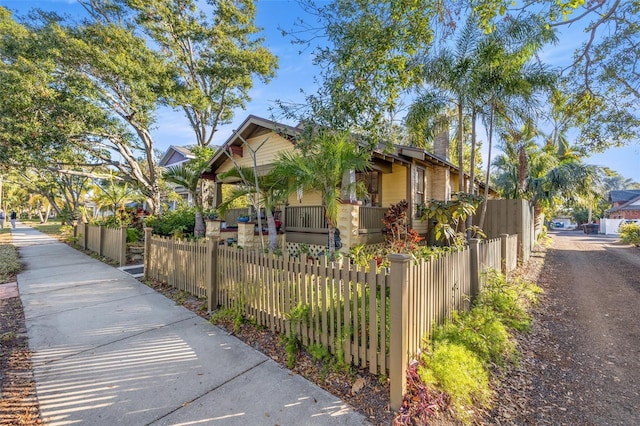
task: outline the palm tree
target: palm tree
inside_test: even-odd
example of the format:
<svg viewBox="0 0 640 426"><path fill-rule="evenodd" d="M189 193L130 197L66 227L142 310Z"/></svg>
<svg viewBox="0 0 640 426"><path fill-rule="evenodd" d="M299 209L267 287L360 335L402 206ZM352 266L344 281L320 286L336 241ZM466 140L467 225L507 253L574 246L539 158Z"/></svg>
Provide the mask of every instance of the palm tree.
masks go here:
<svg viewBox="0 0 640 426"><path fill-rule="evenodd" d="M123 209L126 203L134 200L137 196L136 190L129 187L128 183L124 183L117 181L115 175L110 175L108 178L97 181L93 187L94 189L93 200L99 207L108 206L113 210L114 215L116 215L119 209Z"/></svg>
<svg viewBox="0 0 640 426"><path fill-rule="evenodd" d="M446 100L449 105L455 106L457 114L457 157L460 176L459 183L459 192L464 192L464 171L463 156L464 124L463 115L466 108L472 103L471 99L473 95L473 75L477 66L478 44L481 34L475 19L470 17L460 33L453 50L442 48L434 56L428 57L424 64L423 76L425 83L434 89L437 93L437 97Z"/></svg>
<svg viewBox="0 0 640 426"><path fill-rule="evenodd" d="M203 215L203 206L201 194L199 190L199 181L202 170L197 167L198 162L190 162L176 165L165 170L163 174L164 179L167 181L185 188L191 196L196 210L195 216L194 237L203 237L205 234L205 227Z"/></svg>
<svg viewBox="0 0 640 426"><path fill-rule="evenodd" d="M512 129L519 120L525 123L524 132L533 132L534 128L530 118L539 107L537 95L540 91L551 90L555 81L555 74L539 64L530 60L543 44L553 39L553 34L543 29L536 20L514 20L507 22L506 26L488 37L479 51L481 55L472 87L476 90L476 100L486 107L477 109L482 114L488 135L488 154L485 181L484 201L479 221L480 228L484 223L488 195L493 137L496 119L503 123L505 127ZM527 166L520 164L520 168Z"/></svg>
<svg viewBox="0 0 640 426"><path fill-rule="evenodd" d="M510 149L503 155L496 158L494 165L498 170L494 183L501 190L501 194L506 198L521 198L528 199L534 207L534 213L537 218L546 210L551 210L563 203L579 203L590 207L596 197L595 191L599 186L599 177L600 173L598 167L585 164L578 158L573 157L557 158L556 151L548 148L542 149L530 138L526 143L521 142L516 149Z"/></svg>
<svg viewBox="0 0 640 426"><path fill-rule="evenodd" d="M292 188L300 188L319 191L322 196L322 201L325 208L325 219L327 223L329 234L329 254L332 259L335 253L335 230L337 226L339 207L341 200L341 186L343 176L351 171L362 172L369 170L371 166L370 157L367 153L363 152L353 140L350 134L345 132L337 132L323 129L314 132L305 145L305 151L299 150L283 153L278 160L274 172L282 176L289 176L289 182Z"/></svg>
<svg viewBox="0 0 640 426"><path fill-rule="evenodd" d="M269 249L275 250L277 247L277 229L273 212L276 207L286 201L291 191L286 175L280 175L272 171L266 175L256 177L253 168L246 167L234 168L218 176L222 181L231 178L241 180L242 185L237 185L219 206L220 213L222 214L233 205L234 201L246 196L253 200L254 206L258 212L260 207L264 207L267 221L269 239L268 244Z"/></svg>

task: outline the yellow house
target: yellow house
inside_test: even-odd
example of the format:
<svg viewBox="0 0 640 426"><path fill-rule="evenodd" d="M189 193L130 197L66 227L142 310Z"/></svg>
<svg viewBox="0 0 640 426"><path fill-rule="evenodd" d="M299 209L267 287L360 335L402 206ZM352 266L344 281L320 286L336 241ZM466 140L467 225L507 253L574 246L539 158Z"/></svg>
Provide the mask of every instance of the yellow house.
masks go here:
<svg viewBox="0 0 640 426"><path fill-rule="evenodd" d="M409 226L424 235L428 234L430 223L419 218L418 207L431 199L450 200L452 191L457 190L459 175L458 168L448 161L448 141L439 156L418 148L396 145L390 152L375 150L372 159L373 167L371 171L357 174L356 179L365 183L368 195L355 202L343 202L338 223L343 252L358 244L371 244L383 242L384 238L382 219L389 206L406 199L409 204ZM232 181L222 182L219 175L235 167L255 167L259 174L269 173L281 152L293 149L302 129L250 115L226 141L210 160L203 177L215 181L214 205L219 205L222 200L222 185L237 183ZM281 221L287 245L303 243L326 248L328 235L320 193L298 191L290 196L287 204L276 212L277 218ZM242 212L231 212L225 217L227 228L232 229L237 225L236 218ZM464 175L465 184L469 185L469 177Z"/></svg>

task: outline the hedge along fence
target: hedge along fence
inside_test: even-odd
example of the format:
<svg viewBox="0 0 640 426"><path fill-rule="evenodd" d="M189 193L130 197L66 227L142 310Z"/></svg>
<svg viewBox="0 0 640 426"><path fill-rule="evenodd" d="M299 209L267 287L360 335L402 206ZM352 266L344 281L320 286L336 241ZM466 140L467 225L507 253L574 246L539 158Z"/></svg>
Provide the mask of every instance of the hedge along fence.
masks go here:
<svg viewBox="0 0 640 426"><path fill-rule="evenodd" d="M115 228L110 228L103 226L92 225L83 223L78 223L74 228L74 236L78 239L78 243L83 249L92 251L96 253L100 256L103 256L118 262L120 266L125 266L127 251L126 245L127 237L127 227Z"/></svg>
<svg viewBox="0 0 640 426"><path fill-rule="evenodd" d="M236 309L259 324L278 332L297 336L304 345L318 344L325 347L332 353L344 357L344 361L377 374L388 374L391 380L391 405L393 409L399 408L406 389L405 372L411 357L421 349L424 336L430 334L433 327L451 316L452 310L466 310L469 306L469 295L477 294L482 284L482 275L492 269L500 269L508 273L508 256L517 256L502 250L517 250L517 245L506 235L484 242L471 240L470 245L459 251L428 260L415 261L410 255L389 254L390 268L377 271L375 260L367 269L350 264L347 258L343 264L329 263L324 259L315 263L308 263L303 260L218 245L211 240L204 242L186 242L151 236L151 229L146 229L145 277L156 279L197 295L207 294L210 311L219 306Z"/></svg>

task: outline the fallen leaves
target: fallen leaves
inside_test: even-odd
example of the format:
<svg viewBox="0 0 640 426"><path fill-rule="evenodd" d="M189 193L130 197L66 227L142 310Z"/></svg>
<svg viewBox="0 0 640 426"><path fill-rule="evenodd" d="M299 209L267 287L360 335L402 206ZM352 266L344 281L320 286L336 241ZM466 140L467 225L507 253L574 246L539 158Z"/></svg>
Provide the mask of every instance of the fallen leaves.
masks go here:
<svg viewBox="0 0 640 426"><path fill-rule="evenodd" d="M21 301L19 297L0 300L0 334L7 337L0 340L0 396L0 423L15 425L38 425L42 424L40 417L31 364L31 353L28 348L28 343L26 335Z"/></svg>

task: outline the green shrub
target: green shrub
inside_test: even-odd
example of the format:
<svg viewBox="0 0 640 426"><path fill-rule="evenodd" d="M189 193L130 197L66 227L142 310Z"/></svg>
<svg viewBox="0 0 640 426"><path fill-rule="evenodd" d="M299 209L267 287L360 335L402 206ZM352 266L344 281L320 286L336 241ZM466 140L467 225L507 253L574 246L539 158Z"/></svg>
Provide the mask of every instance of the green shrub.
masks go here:
<svg viewBox="0 0 640 426"><path fill-rule="evenodd" d="M488 405L490 394L488 372L477 355L462 345L445 341L436 343L433 351L423 353L418 372L421 379L428 386L434 386L449 394L451 405L458 418L467 424L471 418L471 413L474 403L484 406Z"/></svg>
<svg viewBox="0 0 640 426"><path fill-rule="evenodd" d="M124 226L129 226L131 223L131 218L129 214L121 215L121 211L117 211L115 215L106 216L93 219L91 223L94 225L104 226L110 228L114 228L118 229Z"/></svg>
<svg viewBox="0 0 640 426"><path fill-rule="evenodd" d="M127 236L126 238L128 243L132 243L141 241L142 239L143 232L138 228L127 228Z"/></svg>
<svg viewBox="0 0 640 426"><path fill-rule="evenodd" d="M635 223L630 223L626 224L622 224L619 229L620 241L626 244L632 244L636 246L640 246L640 225Z"/></svg>
<svg viewBox="0 0 640 426"><path fill-rule="evenodd" d="M181 234L184 236L193 235L195 224L195 208L182 208L172 211L168 211L161 217L150 216L145 219L146 226L153 228L153 233L157 235L169 236L173 236L177 234Z"/></svg>
<svg viewBox="0 0 640 426"><path fill-rule="evenodd" d="M504 275L496 272L489 272L486 285L483 288L476 302L476 306L483 306L491 309L497 313L506 326L521 331L525 331L529 329L531 324L531 316L526 312L529 305L537 302L537 295L543 291L537 285L528 282L520 278L515 278L509 283Z"/></svg>
<svg viewBox="0 0 640 426"><path fill-rule="evenodd" d="M245 321L244 313L241 307L237 306L232 308L222 308L215 311L211 316L209 320L213 325L224 323L233 322L233 329L235 333L239 332L241 327Z"/></svg>
<svg viewBox="0 0 640 426"><path fill-rule="evenodd" d="M463 346L474 353L484 362L493 362L502 366L507 359L512 359L515 352L515 343L508 330L502 322L498 314L486 306L477 306L467 312L461 313L454 312L453 319L434 330L433 338L434 342L446 341Z"/></svg>

